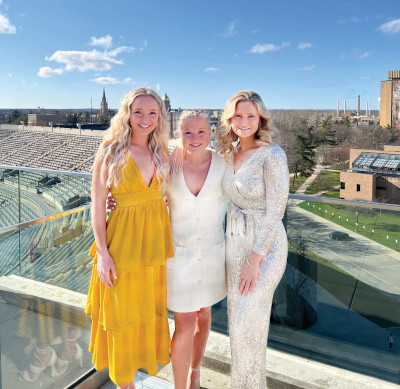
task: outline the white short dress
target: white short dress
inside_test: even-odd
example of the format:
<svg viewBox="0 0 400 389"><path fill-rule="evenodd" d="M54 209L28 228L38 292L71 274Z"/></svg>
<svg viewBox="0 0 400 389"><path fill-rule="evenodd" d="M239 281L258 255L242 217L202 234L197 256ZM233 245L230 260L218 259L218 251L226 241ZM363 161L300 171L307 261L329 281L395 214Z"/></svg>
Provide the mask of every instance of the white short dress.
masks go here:
<svg viewBox="0 0 400 389"><path fill-rule="evenodd" d="M193 195L187 186L182 172L173 179L167 189L175 253L174 257L167 260L167 306L169 310L180 313L197 311L203 308L211 306L226 297L225 242L223 224L227 207L222 188L222 181L226 168L226 163L223 158L212 151L212 159L207 177L201 190L197 196Z"/></svg>

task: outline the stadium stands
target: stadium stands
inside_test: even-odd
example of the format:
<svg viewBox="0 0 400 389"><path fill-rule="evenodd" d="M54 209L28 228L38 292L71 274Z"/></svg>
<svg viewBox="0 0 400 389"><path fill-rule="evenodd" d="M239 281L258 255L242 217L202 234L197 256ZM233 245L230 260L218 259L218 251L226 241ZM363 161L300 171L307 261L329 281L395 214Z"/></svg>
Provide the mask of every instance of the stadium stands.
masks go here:
<svg viewBox="0 0 400 389"><path fill-rule="evenodd" d="M22 130L13 130L0 128L0 165L31 167L46 169L87 172L91 172L94 157L102 139L101 137L85 135L77 135L54 132L55 133L36 131L31 131L26 128Z"/></svg>

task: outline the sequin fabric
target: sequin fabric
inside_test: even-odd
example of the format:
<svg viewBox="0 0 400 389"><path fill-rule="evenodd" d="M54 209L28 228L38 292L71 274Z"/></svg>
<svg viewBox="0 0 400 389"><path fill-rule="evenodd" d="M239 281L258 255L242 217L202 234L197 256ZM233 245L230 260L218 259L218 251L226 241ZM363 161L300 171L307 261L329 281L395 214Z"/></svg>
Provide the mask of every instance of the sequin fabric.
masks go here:
<svg viewBox="0 0 400 389"><path fill-rule="evenodd" d="M226 238L226 258L228 289L228 305L229 327L232 360L231 361L231 389L249 389L266 388L266 353L271 307L274 292L285 270L288 250L286 233L282 221L288 197L289 177L285 153L276 143L260 148L234 173L232 161L229 163L223 180L223 187L226 195L230 202ZM239 295L238 287L241 271L252 250L264 257L260 265L261 274L258 279L255 292L244 296Z"/></svg>

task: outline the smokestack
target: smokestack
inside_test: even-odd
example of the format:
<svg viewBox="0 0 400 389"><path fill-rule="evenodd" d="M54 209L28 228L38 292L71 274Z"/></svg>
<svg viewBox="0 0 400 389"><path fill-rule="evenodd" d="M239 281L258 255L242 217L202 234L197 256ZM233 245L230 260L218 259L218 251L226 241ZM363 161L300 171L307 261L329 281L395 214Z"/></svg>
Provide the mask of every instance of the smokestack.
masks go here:
<svg viewBox="0 0 400 389"><path fill-rule="evenodd" d="M339 100L337 100L337 117L339 117Z"/></svg>
<svg viewBox="0 0 400 389"><path fill-rule="evenodd" d="M366 108L365 115L368 116L368 100L366 103Z"/></svg>
<svg viewBox="0 0 400 389"><path fill-rule="evenodd" d="M344 113L346 113L346 100L344 100Z"/></svg>
<svg viewBox="0 0 400 389"><path fill-rule="evenodd" d="M360 95L358 95L357 106L357 116L360 116Z"/></svg>
<svg viewBox="0 0 400 389"><path fill-rule="evenodd" d="M369 116L371 116L371 100L370 98L369 105Z"/></svg>

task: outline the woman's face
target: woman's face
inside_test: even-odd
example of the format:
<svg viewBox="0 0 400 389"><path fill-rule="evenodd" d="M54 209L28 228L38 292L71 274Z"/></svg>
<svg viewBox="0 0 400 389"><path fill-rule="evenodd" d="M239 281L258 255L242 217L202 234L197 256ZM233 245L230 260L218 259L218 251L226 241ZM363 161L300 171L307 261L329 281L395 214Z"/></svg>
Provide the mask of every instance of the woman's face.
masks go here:
<svg viewBox="0 0 400 389"><path fill-rule="evenodd" d="M184 120L181 127L181 135L183 147L186 151L191 152L200 152L205 150L209 143L210 137L210 132L207 120L200 116L198 117L191 117Z"/></svg>
<svg viewBox="0 0 400 389"><path fill-rule="evenodd" d="M248 101L242 101L237 103L233 117L231 119L231 123L232 131L240 138L245 138L254 137L259 127L260 121L260 116L256 107L252 102Z"/></svg>
<svg viewBox="0 0 400 389"><path fill-rule="evenodd" d="M131 105L130 110L130 116L129 120L133 133L137 135L144 135L148 136L157 126L159 117L159 106L157 101L154 97L145 95L145 96L137 96Z"/></svg>

